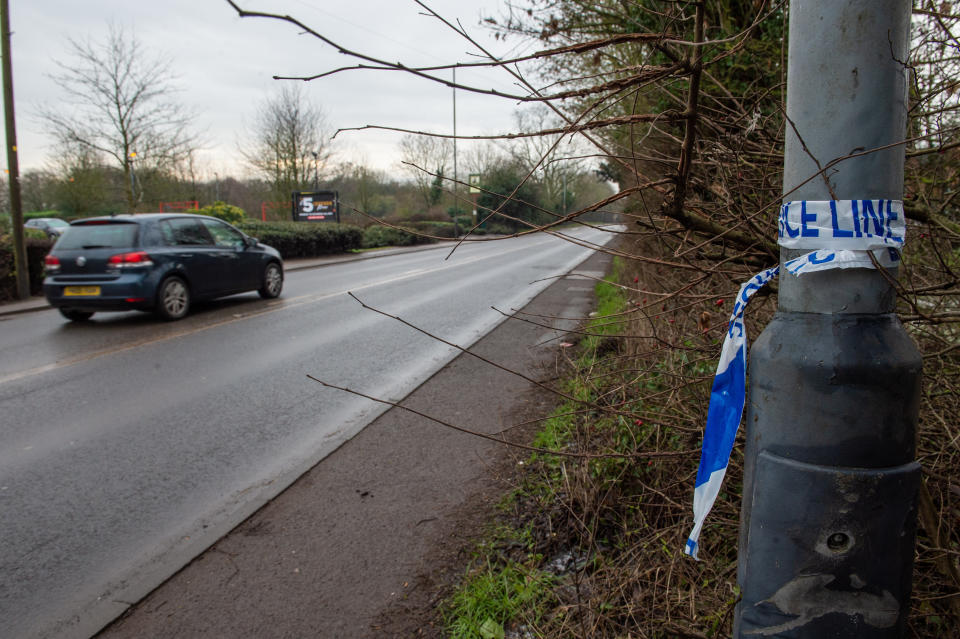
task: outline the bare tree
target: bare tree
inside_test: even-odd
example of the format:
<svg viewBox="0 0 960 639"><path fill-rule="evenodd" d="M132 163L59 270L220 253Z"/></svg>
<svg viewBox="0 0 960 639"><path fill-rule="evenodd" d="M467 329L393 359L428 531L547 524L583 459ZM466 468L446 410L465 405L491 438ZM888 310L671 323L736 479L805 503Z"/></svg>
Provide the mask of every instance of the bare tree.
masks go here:
<svg viewBox="0 0 960 639"><path fill-rule="evenodd" d="M28 212L44 211L53 208L52 196L55 189L56 177L52 171L45 169L31 169L24 172L20 178L22 193L23 209Z"/></svg>
<svg viewBox="0 0 960 639"><path fill-rule="evenodd" d="M357 193L357 201L360 206L362 211L369 214L373 214L377 188L378 186L386 181L383 173L374 169L363 163L353 164L348 167L349 175L355 180Z"/></svg>
<svg viewBox="0 0 960 639"><path fill-rule="evenodd" d="M169 59L147 53L133 34L126 33L121 27L111 25L105 42L70 40L72 59L68 62L57 62L61 72L53 77L61 87L63 98L56 106L41 109L40 115L48 128L64 147L87 149L123 170L127 205L133 210L143 194L138 173L161 172L177 165L200 144L197 135L191 132L194 114L174 97L178 90Z"/></svg>
<svg viewBox="0 0 960 639"><path fill-rule="evenodd" d="M129 185L129 178L124 180L119 168L112 168L104 165L103 154L74 142L64 144L59 153L49 160L50 172L59 177L54 189L53 197L56 208L68 218L100 214L110 211L122 210L123 204L120 197L125 185Z"/></svg>
<svg viewBox="0 0 960 639"><path fill-rule="evenodd" d="M328 129L326 115L321 107L313 104L298 85L283 84L274 96L268 98L260 105L241 151L248 165L270 184L275 197L287 197L293 191L313 183L315 179L325 175L332 158L331 138Z"/></svg>
<svg viewBox="0 0 960 639"><path fill-rule="evenodd" d="M453 145L451 140L444 138L409 134L402 137L399 145L404 169L411 175L419 193L424 199L425 207L429 208L437 203L437 195L435 185L442 183L442 178L447 172L447 168L452 166Z"/></svg>
<svg viewBox="0 0 960 639"><path fill-rule="evenodd" d="M589 151L583 149L577 136L565 136L559 133L551 135L531 135L509 140L509 154L528 170L536 168L529 179L540 188L544 204L554 211L566 213L565 206L571 205L578 177L584 169L584 161L578 156ZM538 105L515 113L516 130L531 133L549 129L562 129L564 122L544 105Z"/></svg>

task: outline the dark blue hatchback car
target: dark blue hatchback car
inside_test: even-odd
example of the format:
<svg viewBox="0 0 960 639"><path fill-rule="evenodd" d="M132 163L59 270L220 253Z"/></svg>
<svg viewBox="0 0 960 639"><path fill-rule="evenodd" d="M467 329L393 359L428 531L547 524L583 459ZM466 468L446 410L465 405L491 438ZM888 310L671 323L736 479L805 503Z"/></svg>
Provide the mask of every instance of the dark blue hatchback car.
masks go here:
<svg viewBox="0 0 960 639"><path fill-rule="evenodd" d="M46 275L43 286L46 299L67 318L76 321L88 320L96 311L152 310L164 319L175 320L186 316L192 302L256 290L263 298L275 298L280 294L283 284L283 263L278 251L259 242L219 219L198 215L154 213L91 218L73 222L56 243L46 259Z"/></svg>

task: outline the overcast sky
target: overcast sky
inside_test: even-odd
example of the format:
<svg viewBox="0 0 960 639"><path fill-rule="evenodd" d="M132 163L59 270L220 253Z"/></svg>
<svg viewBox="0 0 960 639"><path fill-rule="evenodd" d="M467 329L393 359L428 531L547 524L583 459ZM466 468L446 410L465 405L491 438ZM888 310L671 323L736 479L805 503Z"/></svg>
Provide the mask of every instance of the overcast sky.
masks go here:
<svg viewBox="0 0 960 639"><path fill-rule="evenodd" d="M200 160L210 175L240 174L244 170L238 157L237 144L260 103L278 83L272 75L309 75L353 63L350 59L290 24L257 18L240 18L225 0L10 0L16 108L21 171L41 167L57 149L36 116L40 105L57 103L59 90L51 75L58 71L55 61L70 63L69 38L104 42L110 21L133 33L148 52L170 55L183 92L173 97L197 109L197 126L207 141ZM291 15L345 47L412 66L475 60L470 44L424 13L412 0L236 0L242 8ZM450 133L453 125L452 89L395 72L353 71L305 84L308 95L323 107L333 128L374 124ZM456 101L458 134L494 133L509 130L516 105L510 101L458 91ZM400 170L396 150L397 134L368 131L342 133L333 144L338 159L365 163L395 173ZM427 4L447 18L456 19L496 55L533 47L518 41L498 42L479 23L482 17L500 14L501 0L433 0ZM457 81L516 93L510 77L498 70L458 71Z"/></svg>

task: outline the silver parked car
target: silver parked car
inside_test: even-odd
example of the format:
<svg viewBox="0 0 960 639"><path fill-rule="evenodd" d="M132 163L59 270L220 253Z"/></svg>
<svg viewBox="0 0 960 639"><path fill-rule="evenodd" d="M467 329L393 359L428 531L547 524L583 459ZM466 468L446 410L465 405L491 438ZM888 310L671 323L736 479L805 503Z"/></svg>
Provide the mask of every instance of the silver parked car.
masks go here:
<svg viewBox="0 0 960 639"><path fill-rule="evenodd" d="M35 218L24 221L24 227L36 229L44 231L48 237L55 239L59 237L70 226L67 222L58 218Z"/></svg>

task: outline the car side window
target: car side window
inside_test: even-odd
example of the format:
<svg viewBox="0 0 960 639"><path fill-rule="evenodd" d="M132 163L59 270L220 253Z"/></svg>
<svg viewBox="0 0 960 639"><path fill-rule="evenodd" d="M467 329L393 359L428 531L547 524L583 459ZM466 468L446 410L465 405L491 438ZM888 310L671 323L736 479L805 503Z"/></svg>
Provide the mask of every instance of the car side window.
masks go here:
<svg viewBox="0 0 960 639"><path fill-rule="evenodd" d="M215 245L221 247L225 247L238 248L244 246L244 238L243 234L224 223L214 219L204 220L201 221L212 237Z"/></svg>
<svg viewBox="0 0 960 639"><path fill-rule="evenodd" d="M176 246L176 241L173 228L168 221L165 220L158 223L158 227L160 231L163 240L162 244L168 246Z"/></svg>
<svg viewBox="0 0 960 639"><path fill-rule="evenodd" d="M161 226L165 244L179 246L199 246L213 244L209 235L202 225L197 220L186 218L172 218L164 221Z"/></svg>
<svg viewBox="0 0 960 639"><path fill-rule="evenodd" d="M159 247L172 243L167 240L167 235L164 231L164 225L162 224L149 224L141 231L141 245L145 247Z"/></svg>

